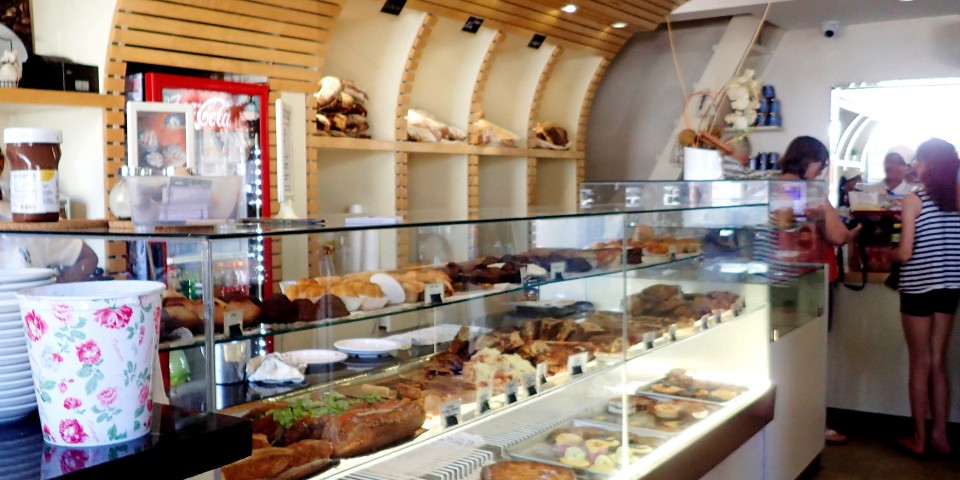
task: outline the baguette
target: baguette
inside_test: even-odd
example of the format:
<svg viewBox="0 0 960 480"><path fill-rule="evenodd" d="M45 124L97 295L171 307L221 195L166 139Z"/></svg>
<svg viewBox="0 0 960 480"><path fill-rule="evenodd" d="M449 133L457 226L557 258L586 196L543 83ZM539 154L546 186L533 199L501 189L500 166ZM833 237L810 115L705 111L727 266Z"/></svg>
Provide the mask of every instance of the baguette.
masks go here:
<svg viewBox="0 0 960 480"><path fill-rule="evenodd" d="M334 416L327 422L322 437L332 443L334 458L346 458L369 453L411 437L421 428L426 418L424 408L418 403L405 400L387 402L367 408L353 410Z"/></svg>

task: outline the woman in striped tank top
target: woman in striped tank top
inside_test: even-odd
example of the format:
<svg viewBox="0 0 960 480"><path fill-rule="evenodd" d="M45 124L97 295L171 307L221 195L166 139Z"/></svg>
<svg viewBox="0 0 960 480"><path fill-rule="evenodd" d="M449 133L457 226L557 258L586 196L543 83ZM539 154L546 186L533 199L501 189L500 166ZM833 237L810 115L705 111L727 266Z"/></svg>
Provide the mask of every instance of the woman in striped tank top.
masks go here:
<svg viewBox="0 0 960 480"><path fill-rule="evenodd" d="M957 177L960 161L953 145L940 139L931 139L920 145L917 151L917 171L923 184L920 190L905 197L903 201L901 244L889 254L892 260L903 262L899 286L901 318L909 353L909 395L915 435L911 438L898 440L899 444L916 454L922 455L927 444L926 423L928 409L932 414L932 426L929 439L933 449L942 454L951 453L946 431L949 408L949 385L946 366L946 354L953 322L960 298L960 214L957 201Z"/></svg>

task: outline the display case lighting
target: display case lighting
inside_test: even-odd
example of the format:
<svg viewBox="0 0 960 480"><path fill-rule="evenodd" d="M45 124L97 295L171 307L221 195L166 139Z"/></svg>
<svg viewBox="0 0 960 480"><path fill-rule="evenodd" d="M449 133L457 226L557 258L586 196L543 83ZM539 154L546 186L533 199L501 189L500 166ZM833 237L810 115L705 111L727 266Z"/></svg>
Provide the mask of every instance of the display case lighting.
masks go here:
<svg viewBox="0 0 960 480"><path fill-rule="evenodd" d="M611 27L619 29L625 28L629 25L625 22L622 21L618 21L613 23L612 22Z"/></svg>
<svg viewBox="0 0 960 480"><path fill-rule="evenodd" d="M568 13L575 13L578 9L577 5L573 4L567 4L561 8L562 11Z"/></svg>

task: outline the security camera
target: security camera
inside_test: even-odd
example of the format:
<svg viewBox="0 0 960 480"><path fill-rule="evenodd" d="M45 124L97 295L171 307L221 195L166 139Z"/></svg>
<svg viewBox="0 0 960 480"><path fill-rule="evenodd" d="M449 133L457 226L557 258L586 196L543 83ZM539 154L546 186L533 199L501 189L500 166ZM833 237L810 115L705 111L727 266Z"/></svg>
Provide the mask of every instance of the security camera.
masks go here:
<svg viewBox="0 0 960 480"><path fill-rule="evenodd" d="M840 27L840 23L836 21L827 21L820 24L821 32L825 38L833 38L838 35Z"/></svg>

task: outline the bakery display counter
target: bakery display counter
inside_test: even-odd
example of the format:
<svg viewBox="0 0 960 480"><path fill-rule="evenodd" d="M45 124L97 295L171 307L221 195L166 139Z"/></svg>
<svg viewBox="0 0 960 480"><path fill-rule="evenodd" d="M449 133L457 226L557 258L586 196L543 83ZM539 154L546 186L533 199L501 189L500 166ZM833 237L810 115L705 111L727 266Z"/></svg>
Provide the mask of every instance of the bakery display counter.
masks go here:
<svg viewBox="0 0 960 480"><path fill-rule="evenodd" d="M661 471L746 411L770 392L769 341L772 307L785 307L773 290L792 281L800 291L816 285L798 280L798 272L815 272L822 266L796 261L782 270L767 252L772 238L809 220L802 216L784 223L785 215L771 215L771 206L758 201L760 184L735 185L724 191L751 191L747 198L727 199L691 194L692 184L666 182L646 186L661 203L647 208L623 203L500 219L479 211L476 220L433 222L397 223L396 219L361 219L323 224L240 223L211 230L195 229L138 233L91 230L72 234L89 240L130 241L193 245L200 261L178 263L167 273L161 325L161 366L170 404L228 414L252 421L254 454L222 469L222 478L392 478L363 473L371 468L396 469L396 461L462 436L490 455L485 460L530 459L587 476L612 474L636 477ZM224 283L214 261L218 245L251 238L269 240L285 252L277 291L264 299ZM758 461L740 436L725 449L713 447L718 462L729 450ZM792 206L805 213L807 190L793 187ZM505 448L491 442L508 432L523 436ZM8 233L19 235L57 235L40 230ZM185 285L179 272L190 269L196 274ZM606 431L578 430L594 424ZM534 458L537 452L563 455ZM533 444L546 438L551 448Z"/></svg>

